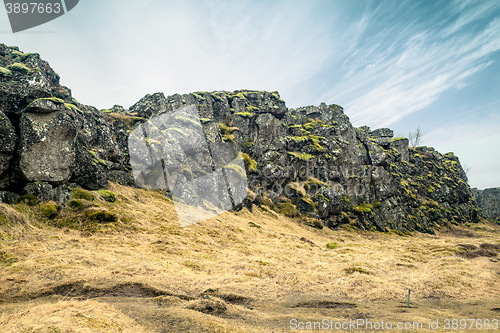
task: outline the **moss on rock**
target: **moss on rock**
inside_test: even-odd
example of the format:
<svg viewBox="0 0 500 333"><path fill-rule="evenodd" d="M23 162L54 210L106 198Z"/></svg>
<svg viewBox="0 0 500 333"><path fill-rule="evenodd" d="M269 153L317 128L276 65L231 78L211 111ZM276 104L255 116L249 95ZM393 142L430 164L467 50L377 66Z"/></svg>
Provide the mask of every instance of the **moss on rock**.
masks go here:
<svg viewBox="0 0 500 333"><path fill-rule="evenodd" d="M94 196L92 193L92 192L85 190L81 188L75 188L73 189L72 190L72 198L75 199L83 199L88 201L92 201L94 200Z"/></svg>
<svg viewBox="0 0 500 333"><path fill-rule="evenodd" d="M112 192L108 190L100 189L102 190L98 190L97 192L105 201L110 202L114 202L116 201L116 197L115 193Z"/></svg>

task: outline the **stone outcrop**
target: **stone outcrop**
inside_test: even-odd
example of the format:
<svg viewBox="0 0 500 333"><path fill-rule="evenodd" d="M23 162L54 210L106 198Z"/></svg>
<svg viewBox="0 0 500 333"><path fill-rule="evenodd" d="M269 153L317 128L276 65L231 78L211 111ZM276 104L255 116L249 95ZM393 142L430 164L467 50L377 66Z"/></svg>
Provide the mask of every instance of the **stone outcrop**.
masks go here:
<svg viewBox="0 0 500 333"><path fill-rule="evenodd" d="M201 181L206 175L221 168L232 169L224 175L233 203L241 201L235 188L230 189L231 179L246 173L249 191L244 203L247 207L263 205L289 216L309 216L319 219L327 228L348 224L364 229L386 231L391 230L432 232L433 226L445 223L476 222L480 212L458 158L451 153L442 154L429 147L409 148L407 138L394 138L392 130L385 128L372 130L367 126L354 128L340 105L324 105L288 109L277 92L243 90L234 92L218 91L166 96L162 93L147 95L128 109L115 105L111 109L101 110L79 103L72 98L70 89L59 85L58 75L36 54L24 54L17 49L0 45L0 142L0 199L11 202L18 195L33 193L39 201L52 200L64 204L71 187L79 186L92 190L105 188L110 180L133 186L141 185L164 189L169 184L198 187L178 194L185 203L199 205L199 197L192 194L195 190L214 194L213 205L228 201L217 186L220 182ZM168 127L157 120L186 106L196 113L176 116L169 126L179 123L180 128ZM231 159L217 149L241 151L246 171L236 166L227 167ZM166 154L165 145L183 140L191 149L189 162L175 152L180 148L175 146ZM131 132L140 139L129 151ZM206 148L193 143L199 136L209 144ZM157 169L158 164L169 174L168 183ZM196 127L187 132L185 123ZM181 164L182 170L171 172ZM131 162L131 155L139 158Z"/></svg>
<svg viewBox="0 0 500 333"><path fill-rule="evenodd" d="M59 184L66 183L72 176L75 166L75 158L74 141L76 136L77 130L75 122L73 118L65 109L63 101L56 103L46 99L38 99L27 107L21 116L20 125L20 138L18 150L18 166L19 176L23 182L49 182L53 184ZM50 110L46 107L49 105L54 106ZM37 104L37 107L32 107L33 104ZM39 107L43 104L43 108Z"/></svg>
<svg viewBox="0 0 500 333"><path fill-rule="evenodd" d="M479 190L476 188L472 189L478 204L481 208L484 217L493 221L500 223L500 188L491 188L483 190Z"/></svg>
<svg viewBox="0 0 500 333"><path fill-rule="evenodd" d="M4 113L0 111L0 189L8 187L10 174L9 172L10 168L10 162L13 156L17 139L17 134L16 136L15 130L10 121Z"/></svg>

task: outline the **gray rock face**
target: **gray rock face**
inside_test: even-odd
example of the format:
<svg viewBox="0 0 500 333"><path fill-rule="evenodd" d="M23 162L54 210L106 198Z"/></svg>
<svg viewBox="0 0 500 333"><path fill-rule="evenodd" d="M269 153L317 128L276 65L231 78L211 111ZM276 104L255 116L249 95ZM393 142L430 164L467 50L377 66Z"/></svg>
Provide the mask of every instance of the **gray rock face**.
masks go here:
<svg viewBox="0 0 500 333"><path fill-rule="evenodd" d="M36 183L31 183L24 187L23 191L26 193L35 195L35 196L39 202L43 202L51 200L63 206L71 197L71 192L66 184L60 186L54 187L48 183L42 182L38 182Z"/></svg>
<svg viewBox="0 0 500 333"><path fill-rule="evenodd" d="M49 182L55 184L60 184L68 181L71 177L75 168L75 159L74 140L76 135L77 129L73 120L69 115L61 111L62 112L42 113L33 113L27 112L22 115L20 123L21 133L20 132L19 157L19 171L21 179L30 182Z"/></svg>
<svg viewBox="0 0 500 333"><path fill-rule="evenodd" d="M482 210L484 217L493 221L500 222L500 188L491 188L483 190L479 190L474 187L473 191L477 201Z"/></svg>
<svg viewBox="0 0 500 333"><path fill-rule="evenodd" d="M4 189L8 188L10 181L9 168L10 170L10 162L13 156L17 139L17 134L16 136L15 130L10 121L4 113L0 111L0 189Z"/></svg>
<svg viewBox="0 0 500 333"><path fill-rule="evenodd" d="M19 115L24 108L34 100L39 98L56 96L66 89L60 89L58 76L52 69L47 62L40 59L39 54L26 54L22 52L16 47L8 47L4 44L0 44L0 65L4 70L0 71L9 74L0 75L0 110L3 110L8 116L13 115Z"/></svg>
<svg viewBox="0 0 500 333"><path fill-rule="evenodd" d="M325 104L288 109L278 93L261 91L203 92L166 96L162 93L147 95L128 110L120 106L100 111L91 106L82 105L72 98L70 89L59 85L59 76L36 54L24 54L17 49L0 45L0 108L6 117L0 114L0 189L20 189L36 195L38 199L64 202L67 193L66 184L73 183L91 190L106 188L109 181L168 189L186 203L199 204L206 195L213 194L213 205L226 209L229 201L241 202L240 193L230 184L244 173L242 168L227 166L236 153L223 150L224 144L230 144L242 152L248 187L252 192L244 201L245 206L264 204L277 211L290 216L298 215L319 217L324 225L333 228L348 223L363 229L386 231L390 229L431 232L434 225L452 222L477 222L480 210L468 185L466 176L457 157L451 153L443 155L429 147L409 148L407 138L393 138L393 131L385 128L372 131L367 127L354 128L340 106ZM194 109L195 114L174 116L172 129L157 121L186 106ZM220 188L221 180L204 176L217 168L224 169L225 184L230 188ZM147 138L140 138L146 147L129 146L130 134L139 135L147 132ZM171 143L173 139L192 149L184 155ZM16 194L2 191L0 197L11 200ZM169 176L168 182L159 170L164 167ZM196 123L196 129L183 131L187 125ZM185 123L175 130L176 122ZM204 140L208 145L194 145ZM183 191L172 190L170 184ZM139 160L130 161L132 155Z"/></svg>
<svg viewBox="0 0 500 333"><path fill-rule="evenodd" d="M381 129L377 129L371 132L371 135L375 137L387 137L392 138L394 135L393 130L392 130L388 128L379 128Z"/></svg>
<svg viewBox="0 0 500 333"><path fill-rule="evenodd" d="M138 116L146 118L149 118L164 112L168 109L166 107L167 101L163 93L156 93L152 95L148 94L135 104L130 107L130 111L137 113Z"/></svg>

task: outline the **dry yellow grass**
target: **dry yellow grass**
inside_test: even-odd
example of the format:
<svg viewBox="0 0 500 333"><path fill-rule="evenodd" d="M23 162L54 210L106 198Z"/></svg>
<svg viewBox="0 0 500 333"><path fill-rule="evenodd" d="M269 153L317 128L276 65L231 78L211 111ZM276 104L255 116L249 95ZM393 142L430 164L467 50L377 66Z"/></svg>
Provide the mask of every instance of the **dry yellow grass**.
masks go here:
<svg viewBox="0 0 500 333"><path fill-rule="evenodd" d="M494 319L499 317L500 302L499 263L495 256L471 258L456 255L465 245L498 244L499 226L486 222L466 227L444 228L435 235L419 234L407 235L349 230L318 229L258 207L251 213L245 209L236 213L227 213L184 228L179 227L173 204L159 192L142 190L111 184L109 189L117 194L117 203L109 203L96 197L99 207L115 213L121 218L115 223L95 223L88 229L82 219L78 229L57 227L83 217L81 210L66 209L53 221L40 217L37 206L18 205L13 207L22 212L23 225L34 225L30 228L10 225L0 226L0 308L2 332L50 332L51 325L63 332L70 326L76 333L88 329L74 314L81 313L106 326L92 327L93 332L111 332L118 327L137 327L136 331L155 332L289 332L291 318L311 321L324 319L341 320L367 318L389 321L422 321L427 323L429 319L462 318ZM405 308L407 293L402 284L412 289L411 309ZM4 205L0 209L20 218L12 208ZM338 244L328 249L327 243Z"/></svg>

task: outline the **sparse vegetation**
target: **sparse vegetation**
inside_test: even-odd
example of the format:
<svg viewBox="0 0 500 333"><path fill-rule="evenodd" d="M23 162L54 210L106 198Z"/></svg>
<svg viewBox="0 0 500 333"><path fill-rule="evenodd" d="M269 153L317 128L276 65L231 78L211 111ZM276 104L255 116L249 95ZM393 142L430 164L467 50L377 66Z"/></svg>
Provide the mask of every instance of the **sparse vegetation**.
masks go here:
<svg viewBox="0 0 500 333"><path fill-rule="evenodd" d="M416 233L410 236L399 232L379 233L348 229L313 228L299 219L291 219L279 213L254 206L253 211L227 212L186 228L179 227L174 204L161 191L136 189L110 183L109 188L118 200L113 203L103 200L99 192L73 188L73 198L53 217L47 219L41 204L30 206L21 201L11 206L0 203L0 267L4 283L0 321L1 329L8 333L26 331L35 326L48 332L64 331L65 326L77 330L152 332L164 330L203 332L235 331L261 332L278 331L282 325L269 320L285 314L315 319L319 308L343 310L331 314L332 320L343 320L346 315L379 316L391 321L418 320L438 304L446 304L440 313L447 317L462 317L471 311L486 318L497 305L496 294L500 292L500 284L495 274L500 246L498 239L499 226L485 221L475 224L472 229L461 226L442 227L432 236ZM407 292L400 284L408 285L415 290L416 304L411 312L400 313L393 310L405 306Z"/></svg>

